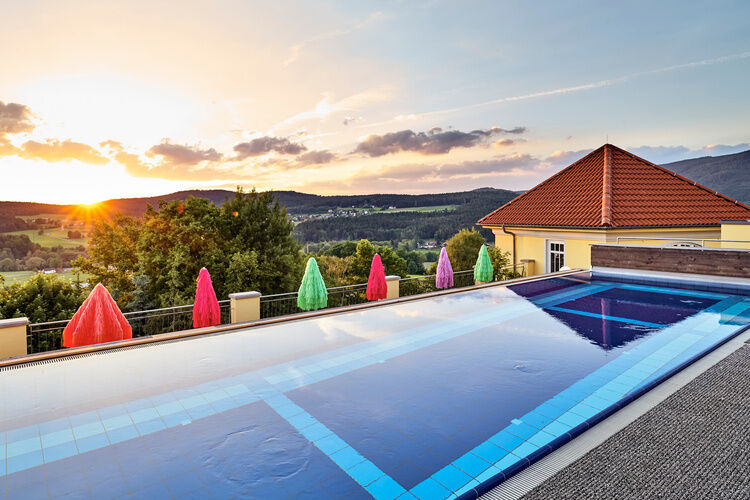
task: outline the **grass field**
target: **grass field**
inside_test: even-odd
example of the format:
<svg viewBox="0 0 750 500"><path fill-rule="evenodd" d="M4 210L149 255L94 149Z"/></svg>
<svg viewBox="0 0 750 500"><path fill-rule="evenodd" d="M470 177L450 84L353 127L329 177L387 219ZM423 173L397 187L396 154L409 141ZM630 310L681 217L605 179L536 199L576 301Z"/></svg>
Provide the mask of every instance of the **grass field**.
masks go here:
<svg viewBox="0 0 750 500"><path fill-rule="evenodd" d="M57 246L68 247L75 247L88 244L88 240L85 238L74 240L67 239L67 230L53 229L46 229L42 235L38 235L38 230L27 230L4 233L2 234L14 234L18 235L23 234L27 235L31 241L45 247L53 247Z"/></svg>
<svg viewBox="0 0 750 500"><path fill-rule="evenodd" d="M446 210L451 211L456 209L458 205L436 205L438 206L417 207L401 208L381 210L376 213L386 213L409 212L431 212L444 211Z"/></svg>
<svg viewBox="0 0 750 500"><path fill-rule="evenodd" d="M40 271L16 271L14 272L6 272L0 273L5 279L5 284L10 285L15 282L23 284ZM76 280L76 273L72 271L68 271L61 273L53 275L70 281ZM88 275L81 273L79 279L83 282L87 281Z"/></svg>

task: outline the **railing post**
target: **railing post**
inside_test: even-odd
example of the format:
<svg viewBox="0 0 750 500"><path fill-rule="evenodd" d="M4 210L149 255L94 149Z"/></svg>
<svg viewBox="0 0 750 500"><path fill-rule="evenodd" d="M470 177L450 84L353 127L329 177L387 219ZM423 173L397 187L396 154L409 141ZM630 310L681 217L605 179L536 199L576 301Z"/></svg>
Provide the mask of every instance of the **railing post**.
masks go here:
<svg viewBox="0 0 750 500"><path fill-rule="evenodd" d="M398 276L392 275L390 276L386 276L387 292L387 299L399 298L400 294L400 288L399 284L401 278Z"/></svg>
<svg viewBox="0 0 750 500"><path fill-rule="evenodd" d="M27 354L27 339L26 334L29 321L26 317L5 319L0 320L0 358L6 358L18 356L22 356Z"/></svg>
<svg viewBox="0 0 750 500"><path fill-rule="evenodd" d="M230 323L239 323L258 320L260 319L260 292L254 291L242 292L229 294L230 302Z"/></svg>
<svg viewBox="0 0 750 500"><path fill-rule="evenodd" d="M533 259L522 259L519 261L523 264L521 265L525 264L527 276L531 276L535 275L535 260Z"/></svg>

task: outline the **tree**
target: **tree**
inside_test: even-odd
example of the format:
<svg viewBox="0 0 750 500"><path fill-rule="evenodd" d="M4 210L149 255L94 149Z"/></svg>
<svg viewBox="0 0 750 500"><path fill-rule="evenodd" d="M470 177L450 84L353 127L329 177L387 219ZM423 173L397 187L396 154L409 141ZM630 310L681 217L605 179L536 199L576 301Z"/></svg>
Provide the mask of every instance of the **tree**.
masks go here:
<svg viewBox="0 0 750 500"><path fill-rule="evenodd" d="M15 260L7 257L0 260L0 272L11 272L17 270L17 265Z"/></svg>
<svg viewBox="0 0 750 500"><path fill-rule="evenodd" d="M376 248L372 243L363 238L357 245L356 252L349 269L349 275L360 283L366 282L368 278L373 257L377 252L380 256L387 275L397 275L403 277L407 275L406 260L400 257L389 247L381 245Z"/></svg>
<svg viewBox="0 0 750 500"><path fill-rule="evenodd" d="M477 231L473 229L462 229L449 239L446 244L446 249L454 271L459 271L472 269L477 259L478 252L481 246L486 243L485 238Z"/></svg>
<svg viewBox="0 0 750 500"><path fill-rule="evenodd" d="M488 247L488 251L494 271L494 280L499 281L499 280L508 279L515 277L515 270L509 268L510 264L510 252L504 252L496 247Z"/></svg>
<svg viewBox="0 0 750 500"><path fill-rule="evenodd" d="M15 282L8 286L0 287L0 318L28 317L31 323L70 319L86 297L86 292L77 287L72 283L55 275L46 275L38 273L22 284Z"/></svg>
<svg viewBox="0 0 750 500"><path fill-rule="evenodd" d="M113 223L99 222L95 225L89 248L90 258L79 259L76 263L82 271L92 275L91 281L105 284L121 307L132 309L138 304L151 304L154 308L186 304L193 300L198 272L202 266L210 271L217 296L222 298L233 292L256 290L266 295L296 290L302 273L303 259L300 246L292 236L293 224L288 220L285 209L275 202L272 193L243 192L239 190L219 208L207 199L191 197L184 201L160 202L158 210L150 206L141 218L118 217ZM144 276L137 282L134 276Z"/></svg>
<svg viewBox="0 0 750 500"><path fill-rule="evenodd" d="M357 243L353 241L344 241L334 245L324 252L324 255L329 255L339 257L344 257L351 256L355 255L357 247Z"/></svg>
<svg viewBox="0 0 750 500"><path fill-rule="evenodd" d="M333 255L327 255L323 254L316 257L318 265L327 287L341 286L354 283L349 283L347 272L354 258L352 255L344 257L340 257Z"/></svg>

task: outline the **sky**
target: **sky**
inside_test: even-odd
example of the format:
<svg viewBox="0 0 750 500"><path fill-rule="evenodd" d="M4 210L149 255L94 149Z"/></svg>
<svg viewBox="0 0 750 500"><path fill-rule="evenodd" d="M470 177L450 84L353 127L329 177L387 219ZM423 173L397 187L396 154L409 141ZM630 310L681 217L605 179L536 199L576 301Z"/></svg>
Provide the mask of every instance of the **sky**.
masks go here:
<svg viewBox="0 0 750 500"><path fill-rule="evenodd" d="M608 141L656 163L750 150L750 1L573 2L335 1L70 1L0 0L0 199L54 203L89 203L112 198L151 196L191 188L289 189L320 194L451 192L486 187L520 190L529 188Z"/></svg>

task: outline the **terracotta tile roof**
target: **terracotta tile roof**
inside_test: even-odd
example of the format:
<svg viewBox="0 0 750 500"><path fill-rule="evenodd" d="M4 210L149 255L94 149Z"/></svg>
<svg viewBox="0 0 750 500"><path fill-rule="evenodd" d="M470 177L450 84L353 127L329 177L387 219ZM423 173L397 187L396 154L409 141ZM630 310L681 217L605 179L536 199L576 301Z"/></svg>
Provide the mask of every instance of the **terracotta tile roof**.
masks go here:
<svg viewBox="0 0 750 500"><path fill-rule="evenodd" d="M612 145L606 144L479 220L478 224L488 226L512 225L518 226L620 228L629 227L702 226L719 225L721 220L750 219L750 207L745 205Z"/></svg>

